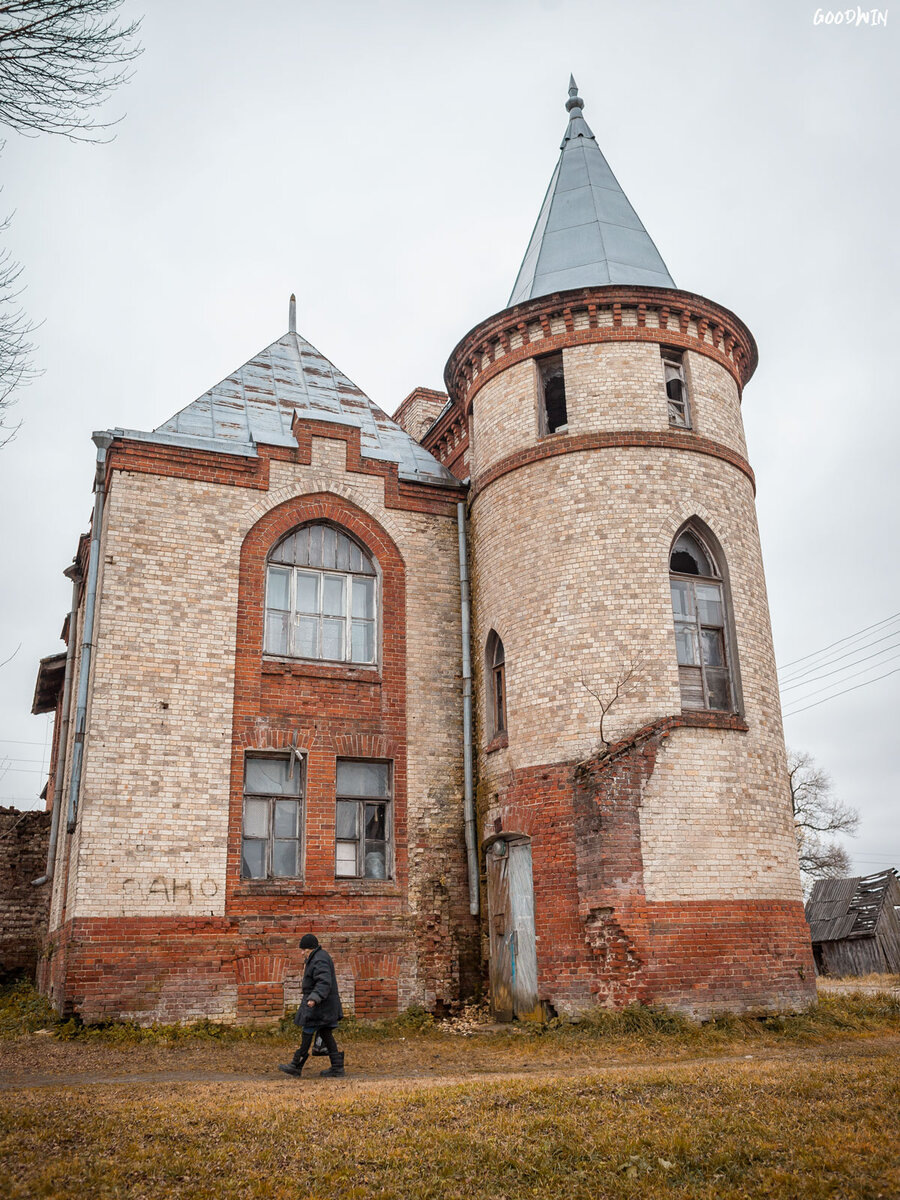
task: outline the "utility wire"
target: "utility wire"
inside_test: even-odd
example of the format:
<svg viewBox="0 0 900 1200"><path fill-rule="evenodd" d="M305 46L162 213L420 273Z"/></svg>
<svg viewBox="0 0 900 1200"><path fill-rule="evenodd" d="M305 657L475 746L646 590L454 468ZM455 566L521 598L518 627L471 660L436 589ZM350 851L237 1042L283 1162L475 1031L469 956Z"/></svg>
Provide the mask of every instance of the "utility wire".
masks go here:
<svg viewBox="0 0 900 1200"><path fill-rule="evenodd" d="M845 658L853 656L882 642L896 637L900 634L900 630L893 630L887 634L837 655L833 655L819 663L811 664L799 671L791 673L783 682L788 683L801 679L821 669Z"/></svg>
<svg viewBox="0 0 900 1200"><path fill-rule="evenodd" d="M790 717L813 707L816 707L840 696L867 686L870 684L900 672L900 666L876 678L843 690L813 703L783 714L784 718Z"/></svg>
<svg viewBox="0 0 900 1200"><path fill-rule="evenodd" d="M866 633L900 617L900 611L853 634L843 637L821 649L791 661L777 668L780 673L795 665L822 654L826 651L847 641L852 640Z"/></svg>
<svg viewBox="0 0 900 1200"><path fill-rule="evenodd" d="M801 681L787 685L779 690L783 693L799 687L805 688L829 676L845 672L862 662L872 658L881 658L881 662L875 663L870 667L865 668L844 677L848 679L877 668L885 663L895 660L899 655L893 653L886 658L881 657L889 652L900 648L900 642L896 646L886 647L881 650L856 661ZM11 761L26 761L14 759ZM844 682L844 680L834 682Z"/></svg>

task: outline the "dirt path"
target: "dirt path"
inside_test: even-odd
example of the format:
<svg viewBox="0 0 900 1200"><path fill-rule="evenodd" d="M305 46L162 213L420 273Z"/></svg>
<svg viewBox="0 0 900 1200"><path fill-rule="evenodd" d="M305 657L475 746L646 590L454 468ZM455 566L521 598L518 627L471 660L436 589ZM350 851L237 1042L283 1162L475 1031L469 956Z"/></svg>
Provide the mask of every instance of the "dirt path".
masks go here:
<svg viewBox="0 0 900 1200"><path fill-rule="evenodd" d="M686 1068L742 1063L795 1062L799 1060L819 1061L876 1056L892 1050L900 1058L900 1036L889 1036L832 1042L812 1047L765 1048L749 1053L628 1060L601 1062L570 1063L554 1067L545 1064L525 1065L513 1070L476 1068L467 1072L442 1073L439 1067L378 1073L351 1070L343 1080L321 1081L318 1077L320 1067L317 1063L308 1077L298 1080L288 1078L276 1070L266 1071L157 1070L117 1074L67 1072L58 1074L26 1073L0 1080L0 1091L60 1088L107 1087L180 1083L195 1084L251 1084L255 1087L277 1085L287 1088L327 1087L341 1091L369 1091L400 1086L407 1088L502 1083L526 1079L534 1081L614 1075L628 1077L640 1074L658 1075Z"/></svg>

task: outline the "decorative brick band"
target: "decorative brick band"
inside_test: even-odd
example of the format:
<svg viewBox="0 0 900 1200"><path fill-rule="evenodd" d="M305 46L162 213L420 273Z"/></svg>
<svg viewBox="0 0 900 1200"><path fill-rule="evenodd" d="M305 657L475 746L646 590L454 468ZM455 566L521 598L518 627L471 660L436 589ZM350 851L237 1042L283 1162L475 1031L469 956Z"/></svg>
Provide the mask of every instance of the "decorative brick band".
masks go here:
<svg viewBox="0 0 900 1200"><path fill-rule="evenodd" d="M188 479L267 491L269 487L269 463L273 460L311 466L313 437L343 441L346 445L346 472L384 478L384 502L386 508L454 517L456 504L464 485L449 483L424 484L400 479L397 464L365 457L362 453L359 428L330 422L305 420L295 417L291 428L298 447L257 445L257 457L248 457L120 438L114 440L107 459L107 488L114 470Z"/></svg>
<svg viewBox="0 0 900 1200"><path fill-rule="evenodd" d="M569 290L533 300L495 314L470 331L452 352L444 373L448 394L463 412L470 412L475 394L493 376L522 360L573 346L608 341L647 341L701 353L728 369L741 390L754 372L759 355L751 333L735 314L703 297L671 289L610 286Z"/></svg>
<svg viewBox="0 0 900 1200"><path fill-rule="evenodd" d="M673 431L633 431L588 433L574 436L562 435L544 441L535 446L518 451L502 459L477 477L473 485L471 495L472 500L499 478L524 466L561 455L602 449L643 447L691 451L720 459L734 466L748 477L755 494L755 476L747 460L723 444L692 433Z"/></svg>

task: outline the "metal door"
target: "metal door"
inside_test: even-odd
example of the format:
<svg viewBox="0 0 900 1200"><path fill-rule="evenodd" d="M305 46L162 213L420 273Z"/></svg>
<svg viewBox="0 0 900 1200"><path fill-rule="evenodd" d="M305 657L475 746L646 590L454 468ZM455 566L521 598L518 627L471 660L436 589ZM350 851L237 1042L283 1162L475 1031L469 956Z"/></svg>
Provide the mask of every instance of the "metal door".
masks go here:
<svg viewBox="0 0 900 1200"><path fill-rule="evenodd" d="M507 841L494 841L487 851L487 874L490 941L490 974L492 1006L496 1020L509 1021L515 1016L521 1019L540 1019L542 1014L538 999L531 846L527 840Z"/></svg>

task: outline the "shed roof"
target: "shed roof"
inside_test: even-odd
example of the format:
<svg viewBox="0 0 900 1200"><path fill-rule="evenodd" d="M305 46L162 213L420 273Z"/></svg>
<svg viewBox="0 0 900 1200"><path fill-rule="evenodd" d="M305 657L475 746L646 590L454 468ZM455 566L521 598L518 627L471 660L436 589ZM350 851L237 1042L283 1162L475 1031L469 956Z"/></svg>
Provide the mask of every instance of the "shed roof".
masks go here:
<svg viewBox="0 0 900 1200"><path fill-rule="evenodd" d="M842 940L846 938L862 938L874 935L892 881L898 877L894 868L869 876L817 880L805 908L813 943Z"/></svg>
<svg viewBox="0 0 900 1200"><path fill-rule="evenodd" d="M570 115L559 158L509 301L510 307L530 299L571 288L623 284L676 288L659 252L611 170L583 116L583 106L574 78L570 78L569 98L565 106Z"/></svg>
<svg viewBox="0 0 900 1200"><path fill-rule="evenodd" d="M366 457L396 463L401 477L418 482L459 486L459 482L450 472L388 416L317 349L295 331L293 297L289 330L150 433L115 429L116 434L150 442L181 445L227 453L255 456L257 444L295 446L291 428L293 417L352 426L360 430L361 453Z"/></svg>
<svg viewBox="0 0 900 1200"><path fill-rule="evenodd" d="M60 652L40 659L31 712L36 715L55 711L58 697L63 685L67 652Z"/></svg>

